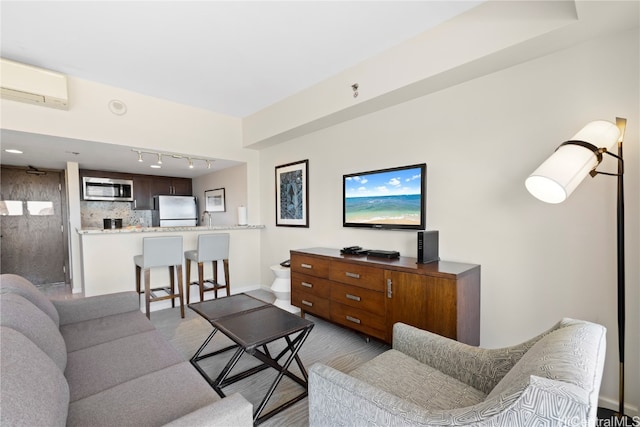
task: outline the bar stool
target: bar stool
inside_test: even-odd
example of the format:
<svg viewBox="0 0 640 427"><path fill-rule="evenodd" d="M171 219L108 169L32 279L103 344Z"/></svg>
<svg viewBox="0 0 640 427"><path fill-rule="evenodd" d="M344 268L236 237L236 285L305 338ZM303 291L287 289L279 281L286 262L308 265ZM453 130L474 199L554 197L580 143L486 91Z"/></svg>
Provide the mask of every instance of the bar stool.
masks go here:
<svg viewBox="0 0 640 427"><path fill-rule="evenodd" d="M136 290L139 294L145 292L145 300L146 316L150 319L150 303L162 300L171 299L172 307L175 307L175 298L179 298L181 313L181 317L184 318L184 306L182 284L182 263L183 241L182 236L172 236L168 237L149 237L143 238L143 254L134 256L134 262L136 266ZM151 288L150 283L150 269L154 267L169 267L170 277L170 287L163 287ZM144 291L141 291L141 271L144 270ZM175 280L177 268L178 288L176 294ZM156 291L163 291L168 295L157 295Z"/></svg>
<svg viewBox="0 0 640 427"><path fill-rule="evenodd" d="M198 236L197 250L191 250L184 253L186 264L186 278L187 284L186 293L187 303L190 303L190 285L199 285L200 301L204 301L204 292L209 291L214 291L214 295L217 300L218 294L218 290L225 289L228 297L230 294L229 269L228 259L229 255L229 245L230 235L227 233L218 233L214 234L202 234ZM204 262L212 261L213 273L213 280L204 280ZM223 285L218 282L218 260L222 260L223 262L225 280ZM191 282L191 261L197 262L198 270L198 282Z"/></svg>

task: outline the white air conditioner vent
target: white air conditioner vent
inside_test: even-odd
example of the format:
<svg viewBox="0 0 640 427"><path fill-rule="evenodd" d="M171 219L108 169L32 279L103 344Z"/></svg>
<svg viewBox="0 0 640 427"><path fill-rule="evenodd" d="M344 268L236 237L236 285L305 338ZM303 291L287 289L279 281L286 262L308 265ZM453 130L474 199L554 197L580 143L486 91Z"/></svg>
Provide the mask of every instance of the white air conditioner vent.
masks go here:
<svg viewBox="0 0 640 427"><path fill-rule="evenodd" d="M5 99L67 110L68 106L67 77L62 74L1 58L0 79L0 96Z"/></svg>

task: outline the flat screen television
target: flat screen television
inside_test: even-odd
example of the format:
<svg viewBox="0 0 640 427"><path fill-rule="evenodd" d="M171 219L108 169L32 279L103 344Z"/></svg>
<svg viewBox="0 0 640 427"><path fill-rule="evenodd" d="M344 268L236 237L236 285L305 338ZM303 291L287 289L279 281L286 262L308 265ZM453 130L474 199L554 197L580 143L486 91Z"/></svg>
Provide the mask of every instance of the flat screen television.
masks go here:
<svg viewBox="0 0 640 427"><path fill-rule="evenodd" d="M426 164L418 164L351 174L343 175L343 227L360 227L382 229L395 229L424 230L426 226Z"/></svg>

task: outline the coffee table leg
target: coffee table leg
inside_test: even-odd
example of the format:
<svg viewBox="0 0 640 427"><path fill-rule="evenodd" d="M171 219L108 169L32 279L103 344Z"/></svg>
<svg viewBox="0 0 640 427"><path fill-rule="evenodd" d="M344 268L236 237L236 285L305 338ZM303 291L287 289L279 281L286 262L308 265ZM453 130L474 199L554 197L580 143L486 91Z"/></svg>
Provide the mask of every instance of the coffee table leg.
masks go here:
<svg viewBox="0 0 640 427"><path fill-rule="evenodd" d="M226 397L219 386L220 384L226 377L237 362L244 350L237 345L232 345L205 355L201 355L201 354L219 329L215 328L214 329L190 360L190 362L209 384L221 397ZM198 362L203 359L208 358L235 348L239 348L238 349L223 371L215 381L199 366ZM233 361L233 365L229 366ZM225 377L222 377L223 373Z"/></svg>
<svg viewBox="0 0 640 427"><path fill-rule="evenodd" d="M223 370L215 380L212 385L214 389L221 397L226 397L220 386L225 380L231 371L235 366L244 352L244 348L238 347L237 351L236 351Z"/></svg>
<svg viewBox="0 0 640 427"><path fill-rule="evenodd" d="M298 354L296 354L295 357L296 362L304 378L304 382L308 384L308 374L301 361ZM288 336L285 338L289 346L290 348L291 346L291 342Z"/></svg>
<svg viewBox="0 0 640 427"><path fill-rule="evenodd" d="M189 361L193 364L199 360L201 359L199 357L200 355L204 349L209 343L218 330L219 329L215 328L213 330L207 338L194 355Z"/></svg>
<svg viewBox="0 0 640 427"><path fill-rule="evenodd" d="M307 389L297 397L282 405L268 413L263 417L259 416L265 408L267 403L272 396L276 388L279 384L294 359L295 359L300 367L302 365L300 359L296 356L310 332L311 328L303 330L301 337L292 342L287 336L286 340L291 350L291 354L282 366L278 365L274 360L267 356L258 352L253 355L257 358L278 370L278 374L264 398L258 407L254 414L254 424L256 425L278 412L304 398L308 394ZM304 375L306 379L306 372L303 367Z"/></svg>

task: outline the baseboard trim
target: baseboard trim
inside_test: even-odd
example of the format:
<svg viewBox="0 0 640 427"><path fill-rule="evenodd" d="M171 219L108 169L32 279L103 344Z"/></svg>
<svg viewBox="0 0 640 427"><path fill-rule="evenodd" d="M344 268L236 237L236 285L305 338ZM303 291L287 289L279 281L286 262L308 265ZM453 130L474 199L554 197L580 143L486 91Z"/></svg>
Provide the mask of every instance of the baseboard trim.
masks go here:
<svg viewBox="0 0 640 427"><path fill-rule="evenodd" d="M619 403L617 399L612 399L604 396L600 396L598 402L599 408L607 409L613 411L617 411ZM625 402L624 409L626 415L632 417L639 417L640 413L637 406L629 405L628 402Z"/></svg>

